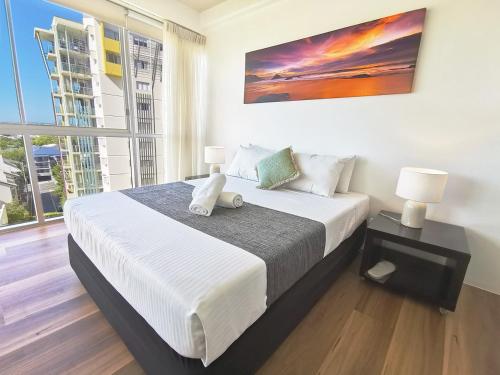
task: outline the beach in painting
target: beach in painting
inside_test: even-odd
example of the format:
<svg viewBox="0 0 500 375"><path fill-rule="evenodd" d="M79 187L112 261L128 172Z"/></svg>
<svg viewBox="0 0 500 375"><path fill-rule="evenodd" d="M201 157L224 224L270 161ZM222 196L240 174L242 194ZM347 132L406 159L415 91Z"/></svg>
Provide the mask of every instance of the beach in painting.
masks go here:
<svg viewBox="0 0 500 375"><path fill-rule="evenodd" d="M247 53L246 58L245 85L245 103L256 103L376 95L403 93L411 92L415 68L425 15L425 8L396 15L264 49Z"/></svg>

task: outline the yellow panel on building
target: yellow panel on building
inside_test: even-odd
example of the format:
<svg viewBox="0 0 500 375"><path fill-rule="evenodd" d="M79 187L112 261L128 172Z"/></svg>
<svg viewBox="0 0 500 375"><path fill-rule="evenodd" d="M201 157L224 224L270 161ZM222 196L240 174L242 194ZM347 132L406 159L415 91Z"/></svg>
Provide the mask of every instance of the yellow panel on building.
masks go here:
<svg viewBox="0 0 500 375"><path fill-rule="evenodd" d="M101 22L100 27L101 31L102 43L103 54L102 54L104 69L105 74L118 77L122 77L121 52L120 41L105 36L103 24Z"/></svg>
<svg viewBox="0 0 500 375"><path fill-rule="evenodd" d="M105 51L108 51L120 54L120 42L116 40L109 38L105 37L103 33L103 47Z"/></svg>
<svg viewBox="0 0 500 375"><path fill-rule="evenodd" d="M105 73L108 75L116 76L118 77L122 77L122 65L120 64L110 63L112 62L105 61L104 68L105 66Z"/></svg>

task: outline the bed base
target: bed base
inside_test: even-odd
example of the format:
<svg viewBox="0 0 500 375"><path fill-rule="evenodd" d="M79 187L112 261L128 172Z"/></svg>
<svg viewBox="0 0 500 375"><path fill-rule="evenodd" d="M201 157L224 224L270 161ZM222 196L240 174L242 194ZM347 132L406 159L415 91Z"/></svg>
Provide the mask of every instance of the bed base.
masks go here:
<svg viewBox="0 0 500 375"><path fill-rule="evenodd" d="M314 305L329 288L334 281L356 256L363 243L366 229L366 221L357 228L355 232L319 263L315 266L290 289L286 292L251 326L229 347L227 351L209 366L205 368L200 360L183 357L175 352L110 284L87 257L69 234L68 241L70 264L82 283L111 325L118 333L137 361L148 374L204 375L211 374L252 374L257 371L306 315Z"/></svg>

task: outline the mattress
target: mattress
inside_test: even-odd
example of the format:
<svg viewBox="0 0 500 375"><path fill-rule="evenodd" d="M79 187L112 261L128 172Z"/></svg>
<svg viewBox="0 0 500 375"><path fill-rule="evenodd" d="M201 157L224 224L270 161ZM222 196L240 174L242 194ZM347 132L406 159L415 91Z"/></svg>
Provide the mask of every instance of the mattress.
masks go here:
<svg viewBox="0 0 500 375"><path fill-rule="evenodd" d="M119 192L111 192L69 200L65 206L65 222L75 241L108 281L173 349L184 357L200 358L206 367L217 358L250 326L266 311L266 264L258 257L235 246L187 226L144 205ZM228 176L225 190L240 192L246 202L318 221L325 225L326 233L324 256L328 254L353 232L366 218L368 213L368 196L359 193L339 194L329 198L288 190L265 191L255 188L256 183ZM189 184L200 185L204 180L192 180Z"/></svg>

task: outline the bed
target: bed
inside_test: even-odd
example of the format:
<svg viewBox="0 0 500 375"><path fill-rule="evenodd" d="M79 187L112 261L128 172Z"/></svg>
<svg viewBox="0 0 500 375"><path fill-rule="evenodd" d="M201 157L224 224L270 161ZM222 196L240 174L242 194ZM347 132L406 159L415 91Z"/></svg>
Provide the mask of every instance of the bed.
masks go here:
<svg viewBox="0 0 500 375"><path fill-rule="evenodd" d="M245 206L235 210L216 208L210 218L194 216L186 210L193 188L204 180L195 180L95 195L68 201L65 207L65 221L69 231L69 249L71 265L88 291L144 369L149 373L200 374L253 373L286 337L338 275L353 259L362 242L368 209L368 197L358 193L338 194L330 198L289 190L265 191L255 188L255 182L229 177L224 190L241 192L245 200Z"/></svg>

